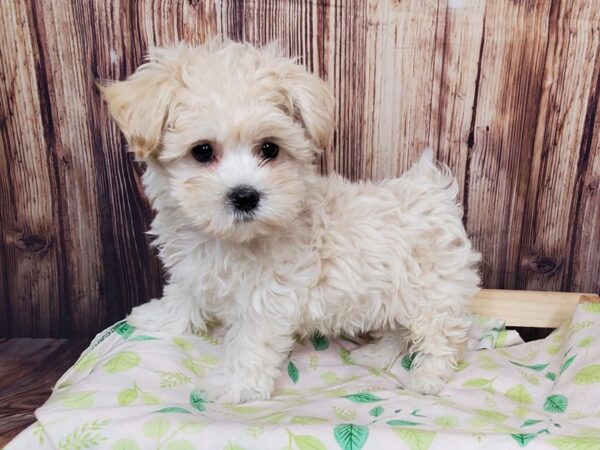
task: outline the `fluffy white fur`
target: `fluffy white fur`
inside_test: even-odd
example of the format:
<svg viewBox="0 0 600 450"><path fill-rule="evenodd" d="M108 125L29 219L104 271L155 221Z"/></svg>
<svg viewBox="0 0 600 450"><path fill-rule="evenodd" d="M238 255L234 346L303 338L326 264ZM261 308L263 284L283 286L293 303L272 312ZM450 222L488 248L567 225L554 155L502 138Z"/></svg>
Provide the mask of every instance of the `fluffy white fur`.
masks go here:
<svg viewBox="0 0 600 450"><path fill-rule="evenodd" d="M101 88L110 110L138 158L148 165L142 181L157 213L151 231L169 276L162 299L134 308L128 319L135 327L179 333L205 331L208 320L219 319L229 328L225 340L225 353L219 367L205 378L201 387L212 399L235 403L268 398L296 336L318 332L327 335L374 333L380 339L353 352L354 362L380 368L388 367L407 349L417 354L405 388L435 395L447 381L466 341L470 321L466 312L467 300L478 291L477 253L473 251L461 221L461 208L456 204L457 186L448 169L435 163L430 150L402 177L377 183L350 183L339 176L321 177L315 173L314 158L328 145L333 129L333 100L327 84L272 48L257 49L247 44L213 42L197 49L184 45L151 51L148 61L127 80ZM225 199L230 189L241 184L252 186L262 194L255 214L242 220ZM190 154L190 149L203 141L212 144L217 156L209 163L199 163ZM264 160L257 149L266 141L278 143L280 152L275 160Z"/></svg>

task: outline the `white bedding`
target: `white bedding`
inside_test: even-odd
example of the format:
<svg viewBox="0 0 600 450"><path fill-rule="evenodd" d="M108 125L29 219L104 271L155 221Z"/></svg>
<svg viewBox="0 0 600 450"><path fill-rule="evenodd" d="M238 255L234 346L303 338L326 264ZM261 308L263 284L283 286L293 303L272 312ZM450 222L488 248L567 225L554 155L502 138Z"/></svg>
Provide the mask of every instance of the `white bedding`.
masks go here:
<svg viewBox="0 0 600 450"><path fill-rule="evenodd" d="M129 450L154 448L168 450L205 449L294 449L305 450L332 449L354 450L365 449L461 449L476 448L501 449L519 448L600 449L600 304L580 306L571 322L543 340L523 344L515 332L505 331L497 320L481 320L471 333L470 350L458 368L455 378L438 397L417 395L398 388L411 363L407 355L390 370L385 372L354 365L348 353L356 344L342 340L331 342L321 336L297 345L270 401L233 406L205 402L201 393L202 377L219 359L222 334L218 331L205 337L140 332L122 322L99 334L73 367L59 381L49 401L35 412L38 420L5 448L13 450L43 448L76 449L99 448Z"/></svg>

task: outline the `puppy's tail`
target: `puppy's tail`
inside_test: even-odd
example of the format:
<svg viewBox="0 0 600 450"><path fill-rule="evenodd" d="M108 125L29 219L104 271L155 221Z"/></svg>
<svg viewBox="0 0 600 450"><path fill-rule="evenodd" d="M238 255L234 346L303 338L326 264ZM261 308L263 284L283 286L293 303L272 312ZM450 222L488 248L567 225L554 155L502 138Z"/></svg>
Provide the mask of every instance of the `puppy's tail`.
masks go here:
<svg viewBox="0 0 600 450"><path fill-rule="evenodd" d="M457 183L449 167L445 164L435 159L433 151L431 148L426 148L422 154L418 162L410 169L408 173L416 178L425 178L429 181L432 182L448 192L453 198L456 198L459 192Z"/></svg>

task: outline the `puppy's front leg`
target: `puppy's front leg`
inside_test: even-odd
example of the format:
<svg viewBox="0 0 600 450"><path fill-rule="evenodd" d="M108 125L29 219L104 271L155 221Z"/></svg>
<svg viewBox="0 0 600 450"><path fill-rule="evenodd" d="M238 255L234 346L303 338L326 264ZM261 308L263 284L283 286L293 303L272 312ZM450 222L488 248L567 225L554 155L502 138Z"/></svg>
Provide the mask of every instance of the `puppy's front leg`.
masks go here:
<svg viewBox="0 0 600 450"><path fill-rule="evenodd" d="M259 321L241 320L233 325L225 337L225 352L224 357L215 371L207 375L200 387L210 399L225 403L238 403L257 400L266 400L271 396L274 386L274 381L280 373L281 365L293 347L293 341L292 327L281 323L281 319L269 321L264 318Z"/></svg>

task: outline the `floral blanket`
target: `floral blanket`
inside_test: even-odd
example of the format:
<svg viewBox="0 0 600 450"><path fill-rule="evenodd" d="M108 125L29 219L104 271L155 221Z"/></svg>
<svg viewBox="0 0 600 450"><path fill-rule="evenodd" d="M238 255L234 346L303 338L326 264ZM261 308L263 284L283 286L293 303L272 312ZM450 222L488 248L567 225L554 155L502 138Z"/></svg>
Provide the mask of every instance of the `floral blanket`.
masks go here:
<svg viewBox="0 0 600 450"><path fill-rule="evenodd" d="M218 450L280 449L309 450L409 449L413 450L467 448L509 449L516 448L600 449L600 304L580 305L571 321L545 339L524 344L515 332L506 331L498 320L482 320L473 328L469 351L457 369L455 379L437 396L421 396L398 388L411 365L410 355L403 356L391 370L381 371L353 364L350 352L357 344L346 340L331 341L320 335L297 345L270 401L239 405L223 405L205 401L201 389L203 376L219 361L222 333L200 336L142 332L122 322L99 334L71 369L59 381L50 399L36 413L37 421L7 446L9 450L45 448L72 449L104 448L116 450L158 449L171 450L205 449Z"/></svg>

